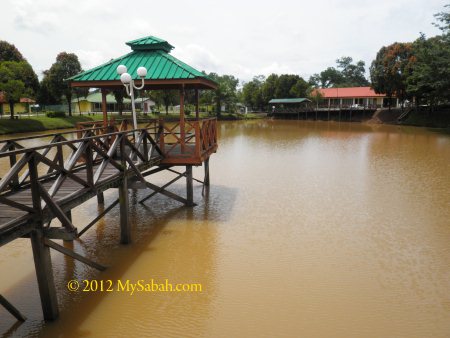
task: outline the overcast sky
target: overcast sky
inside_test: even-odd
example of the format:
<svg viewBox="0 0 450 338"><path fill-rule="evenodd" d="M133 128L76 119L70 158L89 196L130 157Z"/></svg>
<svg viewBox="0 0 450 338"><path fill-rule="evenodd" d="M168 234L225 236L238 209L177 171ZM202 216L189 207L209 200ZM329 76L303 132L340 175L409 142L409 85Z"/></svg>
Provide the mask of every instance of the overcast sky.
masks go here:
<svg viewBox="0 0 450 338"><path fill-rule="evenodd" d="M414 41L422 31L429 37L438 34L439 30L432 25L434 21L433 14L442 11L449 0L323 0L310 1L298 0L247 1L243 0L212 1L200 0L129 1L108 0L2 0L0 16L0 39L15 44L39 75L53 63L57 54L62 51L77 53L84 70L127 53L130 49L125 45L126 41L150 35L165 39L174 46L173 55L202 71L232 74L245 81L259 74L267 75L271 73L294 73L308 79L310 75L334 65L337 57L350 56L355 60L365 60L367 69L380 47L396 42Z"/></svg>

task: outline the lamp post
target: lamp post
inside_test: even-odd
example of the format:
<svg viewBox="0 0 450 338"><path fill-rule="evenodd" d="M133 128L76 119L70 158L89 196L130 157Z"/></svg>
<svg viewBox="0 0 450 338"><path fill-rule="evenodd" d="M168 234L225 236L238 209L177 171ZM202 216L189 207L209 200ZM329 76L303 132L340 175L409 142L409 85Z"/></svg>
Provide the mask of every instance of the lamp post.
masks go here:
<svg viewBox="0 0 450 338"><path fill-rule="evenodd" d="M135 108L134 89L139 90L144 87L144 79L147 74L147 69L144 67L139 67L137 70L137 74L141 79L142 82L140 86L136 86L131 76L127 71L127 67L124 65L119 65L117 68L117 72L120 76L120 79L126 89L127 94L131 97L131 102L133 121L133 128L135 131L137 128L137 120ZM137 142L138 133L136 131L134 132L135 138L135 142Z"/></svg>

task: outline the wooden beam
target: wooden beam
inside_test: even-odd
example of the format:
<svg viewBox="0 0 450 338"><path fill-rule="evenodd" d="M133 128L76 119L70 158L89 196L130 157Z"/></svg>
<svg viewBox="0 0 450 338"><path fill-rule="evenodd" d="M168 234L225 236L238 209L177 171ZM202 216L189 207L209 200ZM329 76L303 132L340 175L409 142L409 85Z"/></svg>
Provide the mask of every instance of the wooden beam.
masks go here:
<svg viewBox="0 0 450 338"><path fill-rule="evenodd" d="M185 130L185 122L184 103L184 94L185 96L184 90L184 86L182 86L180 90L180 139L181 153L184 154L185 150L185 137L186 139Z"/></svg>
<svg viewBox="0 0 450 338"><path fill-rule="evenodd" d="M193 197L193 178L192 167L193 166L190 165L186 166L186 192L187 198L186 196L187 202L187 206L194 206Z"/></svg>
<svg viewBox="0 0 450 338"><path fill-rule="evenodd" d="M195 79L185 79L163 80L145 80L144 82L145 86L144 89L176 89L183 85L188 88L213 89L217 89L217 84L214 82L206 79L200 78ZM70 84L71 87L81 87L104 88L113 89L118 87L123 88L123 85L120 80L113 80L111 81L72 81Z"/></svg>
<svg viewBox="0 0 450 338"><path fill-rule="evenodd" d="M70 250L48 239L45 239L45 245L55 250L83 263L96 269L100 271L102 271L106 270L106 267L93 261L89 260L89 259Z"/></svg>
<svg viewBox="0 0 450 338"><path fill-rule="evenodd" d="M0 296L0 304L18 320L23 322L26 321L26 317L15 307L5 298L1 295Z"/></svg>
<svg viewBox="0 0 450 338"><path fill-rule="evenodd" d="M107 213L115 206L119 203L119 199L117 199L109 206L96 217L80 232L78 236L81 237L82 233L83 234L96 223Z"/></svg>
<svg viewBox="0 0 450 338"><path fill-rule="evenodd" d="M196 119L199 119L199 91L197 87L195 90L195 97L196 113Z"/></svg>
<svg viewBox="0 0 450 338"><path fill-rule="evenodd" d="M204 185L206 186L210 186L210 182L209 167L209 158L207 158L204 163L204 169L205 173L204 180Z"/></svg>
<svg viewBox="0 0 450 338"><path fill-rule="evenodd" d="M157 190L156 190L152 193L141 200L140 199L139 203L143 203L144 202L155 195L163 190L165 190L165 188L169 186L184 176L185 176L185 173L178 173L178 176L173 179L167 183L165 184Z"/></svg>

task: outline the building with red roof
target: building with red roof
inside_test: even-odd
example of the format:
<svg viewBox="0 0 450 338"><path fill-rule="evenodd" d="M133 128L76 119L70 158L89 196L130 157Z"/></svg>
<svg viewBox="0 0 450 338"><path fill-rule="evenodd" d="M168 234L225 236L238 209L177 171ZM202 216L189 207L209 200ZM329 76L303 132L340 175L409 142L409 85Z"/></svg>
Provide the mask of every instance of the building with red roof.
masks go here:
<svg viewBox="0 0 450 338"><path fill-rule="evenodd" d="M20 97L20 102L15 103L14 106L14 112L17 113L25 113L30 112L30 106L36 103L36 101L32 99L24 97L22 97L21 99ZM10 107L9 103L6 99L4 93L0 91L0 115L7 114L11 113L10 112Z"/></svg>
<svg viewBox="0 0 450 338"><path fill-rule="evenodd" d="M338 107L342 108L357 107L376 108L388 106L389 100L385 94L378 94L370 87L346 87L344 88L318 88L313 91L312 96L315 92L319 92L322 97L322 101L320 105L323 107L330 107L334 108ZM398 100L394 99L391 103L392 107L398 106Z"/></svg>

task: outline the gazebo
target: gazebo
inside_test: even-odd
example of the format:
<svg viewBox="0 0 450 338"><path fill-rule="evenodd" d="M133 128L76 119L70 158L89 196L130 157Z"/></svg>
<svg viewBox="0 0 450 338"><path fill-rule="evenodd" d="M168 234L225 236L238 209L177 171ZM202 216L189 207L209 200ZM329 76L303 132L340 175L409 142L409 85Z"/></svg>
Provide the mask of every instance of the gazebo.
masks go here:
<svg viewBox="0 0 450 338"><path fill-rule="evenodd" d="M107 127L108 123L106 98L108 91L124 87L116 70L119 65L125 65L133 80L142 81L137 74L137 69L144 66L147 70L147 75L143 78L144 84L143 90L180 90L180 111L178 144L182 154L186 148L186 137L187 129L192 130L197 133L193 138L198 141L195 147L200 147L200 137L203 132L199 115L199 90L213 90L217 88L217 84L206 75L174 57L169 53L174 47L165 40L152 36L142 38L130 41L126 43L132 51L120 57L109 61L104 64L78 74L68 79L72 87L79 87L100 88L102 97L103 126ZM195 121L188 122L185 117L184 103L185 99L185 90L195 90ZM201 157L193 160L188 164L200 165L217 147L217 144L210 146L208 152L197 148L196 153ZM187 164L186 161L167 154L165 161L169 164ZM204 127L215 136L216 121ZM174 129L166 130L170 133Z"/></svg>

